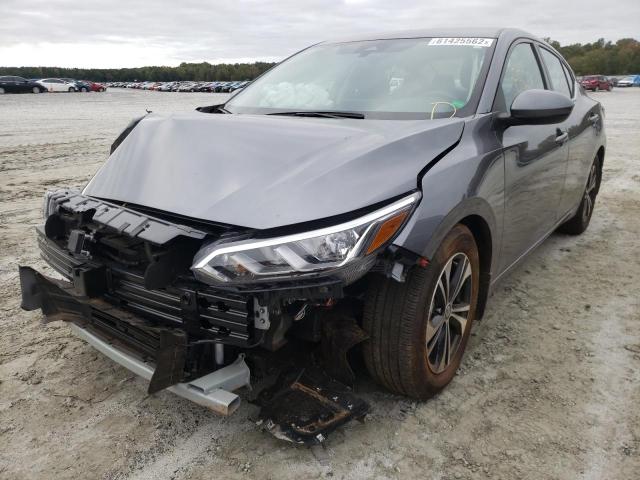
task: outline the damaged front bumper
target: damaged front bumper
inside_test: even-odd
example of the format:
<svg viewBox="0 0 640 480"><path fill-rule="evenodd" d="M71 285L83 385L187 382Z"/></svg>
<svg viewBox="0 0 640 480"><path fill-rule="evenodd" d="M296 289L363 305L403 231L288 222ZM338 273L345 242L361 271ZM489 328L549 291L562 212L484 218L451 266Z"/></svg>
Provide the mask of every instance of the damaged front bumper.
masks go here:
<svg viewBox="0 0 640 480"><path fill-rule="evenodd" d="M141 377L150 381L149 390L154 392L160 384L170 384L167 389L184 398L208 408L218 414L225 416L232 414L240 406L240 396L231 392L250 385L250 372L242 354L231 364L208 374L184 382L184 361L187 354L187 345L183 333L170 329L152 327L142 320L103 301L77 295L73 283L48 278L29 267L20 267L20 277L22 292L22 308L26 310L42 309L46 322L63 320L71 322L73 332L109 358ZM157 346L154 352L151 342L157 339ZM139 353L149 351L155 358ZM130 330L119 335L118 329Z"/></svg>
<svg viewBox="0 0 640 480"><path fill-rule="evenodd" d="M354 315L349 309L355 297L345 298L345 284L336 278L322 278L242 289L222 289L197 281L185 266L185 261L207 235L223 234L212 230L203 231L125 207L71 192L59 192L46 197L45 208L46 223L35 228L42 258L66 280L58 280L41 274L29 267L20 267L22 308L26 310L42 309L45 322L60 320L71 323L74 333L116 362L149 381L149 394L166 389L222 415L231 415L238 407L241 399L234 391L255 385L244 399L261 406L260 423L277 438L304 444L321 442L329 432L352 419L362 419L370 409L367 402L354 396L350 387L355 377L347 359L347 351L368 337L357 325Z"/></svg>

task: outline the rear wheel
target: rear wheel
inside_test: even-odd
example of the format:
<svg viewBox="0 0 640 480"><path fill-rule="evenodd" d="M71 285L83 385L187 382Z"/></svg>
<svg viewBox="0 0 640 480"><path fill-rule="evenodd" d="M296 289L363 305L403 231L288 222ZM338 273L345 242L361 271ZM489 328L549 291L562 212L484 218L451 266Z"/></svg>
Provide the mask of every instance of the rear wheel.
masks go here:
<svg viewBox="0 0 640 480"><path fill-rule="evenodd" d="M86 92L88 91L86 87L83 87L79 90L82 92Z"/></svg>
<svg viewBox="0 0 640 480"><path fill-rule="evenodd" d="M72 87L71 86L68 90L68 92L75 92L75 89Z"/></svg>
<svg viewBox="0 0 640 480"><path fill-rule="evenodd" d="M601 166L599 157L596 156L590 170L589 175L582 199L576 214L558 228L558 231L572 235L578 235L582 233L588 228L595 204L597 194L599 190L601 178Z"/></svg>
<svg viewBox="0 0 640 480"><path fill-rule="evenodd" d="M0 87L0 94L4 94L5 92L4 88Z"/></svg>
<svg viewBox="0 0 640 480"><path fill-rule="evenodd" d="M462 358L475 314L478 297L479 275L479 257L474 238L468 228L457 224L445 238L427 268L413 267L404 283L381 277L373 279L366 299L363 320L363 328L371 337L363 346L365 362L370 373L378 382L394 392L419 399L428 398L446 386L453 378Z"/></svg>
<svg viewBox="0 0 640 480"><path fill-rule="evenodd" d="M32 91L34 94L38 94L41 93L40 89L38 87L34 87L33 86Z"/></svg>

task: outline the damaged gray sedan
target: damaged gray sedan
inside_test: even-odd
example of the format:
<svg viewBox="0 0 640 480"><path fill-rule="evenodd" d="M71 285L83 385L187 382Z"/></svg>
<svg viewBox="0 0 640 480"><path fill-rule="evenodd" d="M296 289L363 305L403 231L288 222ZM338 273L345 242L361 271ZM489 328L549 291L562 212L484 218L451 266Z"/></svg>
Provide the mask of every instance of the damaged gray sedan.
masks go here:
<svg viewBox="0 0 640 480"><path fill-rule="evenodd" d="M114 142L110 158L82 191L64 190L47 193L37 234L42 256L65 280L46 277L29 267L20 267L23 309L41 309L47 321L69 321L75 333L120 364L149 380L150 394L166 388L226 416L236 410L242 397L261 406L260 420L275 436L298 443L320 442L337 426L365 416L370 406L353 391L359 363L386 389L417 399L426 399L450 383L461 361L473 322L482 317L491 289L499 279L556 229L577 235L588 227L599 188L605 152L602 107L582 91L566 61L549 45L519 30L414 31L321 43L297 53L269 71L224 104L201 107L192 113L165 116L152 113L133 121Z"/></svg>

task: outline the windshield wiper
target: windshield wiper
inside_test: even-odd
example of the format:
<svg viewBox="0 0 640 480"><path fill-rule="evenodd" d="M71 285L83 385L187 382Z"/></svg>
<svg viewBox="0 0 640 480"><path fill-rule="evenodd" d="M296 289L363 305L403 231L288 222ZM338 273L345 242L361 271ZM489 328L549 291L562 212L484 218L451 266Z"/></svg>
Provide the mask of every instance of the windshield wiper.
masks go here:
<svg viewBox="0 0 640 480"><path fill-rule="evenodd" d="M281 112L269 113L268 115L296 116L305 117L339 118L343 118L364 119L365 115L361 113L357 112L341 111L291 111L289 112Z"/></svg>

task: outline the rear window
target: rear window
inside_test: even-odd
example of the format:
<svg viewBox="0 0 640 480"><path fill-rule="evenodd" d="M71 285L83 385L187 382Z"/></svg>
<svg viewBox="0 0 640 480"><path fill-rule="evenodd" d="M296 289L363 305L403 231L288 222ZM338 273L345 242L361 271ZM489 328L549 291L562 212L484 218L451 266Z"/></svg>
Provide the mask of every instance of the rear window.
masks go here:
<svg viewBox="0 0 640 480"><path fill-rule="evenodd" d="M567 66L563 63L562 66L567 79L567 81L570 87L570 92L572 97L573 97L575 89L575 79L572 73Z"/></svg>
<svg viewBox="0 0 640 480"><path fill-rule="evenodd" d="M558 57L546 49L542 48L541 51L543 60L547 68L551 82L551 86L553 90L564 94L571 97L571 91L561 62Z"/></svg>

